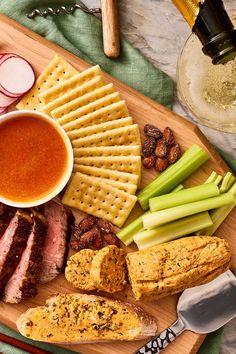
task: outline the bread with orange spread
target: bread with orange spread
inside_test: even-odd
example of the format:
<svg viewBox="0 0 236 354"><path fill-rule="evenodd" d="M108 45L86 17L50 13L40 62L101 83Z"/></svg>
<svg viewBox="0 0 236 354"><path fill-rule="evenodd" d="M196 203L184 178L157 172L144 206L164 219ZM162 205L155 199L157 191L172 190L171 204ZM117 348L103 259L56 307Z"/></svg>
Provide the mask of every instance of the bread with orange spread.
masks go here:
<svg viewBox="0 0 236 354"><path fill-rule="evenodd" d="M85 342L94 342L118 340L137 340L156 335L157 329L156 320L139 307L129 303L93 295L89 295L76 293L77 294L59 294L52 297L47 300L46 305L30 309L21 315L17 321L17 327L21 334L26 337L34 340L52 343L77 344Z"/></svg>
<svg viewBox="0 0 236 354"><path fill-rule="evenodd" d="M67 264L65 270L65 276L68 282L77 288L88 291L96 289L92 278L90 274L91 267L92 263L92 261L97 252L93 250L89 249L82 249L67 260Z"/></svg>
<svg viewBox="0 0 236 354"><path fill-rule="evenodd" d="M96 255L93 258L90 273L94 285L97 289L111 293L117 292L123 290L126 283L126 266L125 253L123 249L121 249L114 245L110 245L98 251Z"/></svg>
<svg viewBox="0 0 236 354"><path fill-rule="evenodd" d="M189 236L169 242L154 246L148 249L130 253L126 256L129 278L136 300L156 300L160 298L180 292L187 288L203 284L209 282L225 271L230 267L230 252L226 241L218 237L202 236Z"/></svg>
<svg viewBox="0 0 236 354"><path fill-rule="evenodd" d="M77 288L88 291L96 289L111 293L114 293L123 290L126 284L126 279L127 273L125 255L126 255L123 249L121 249L114 245L109 245L98 251L94 251L90 249L84 249L75 254L68 259L65 271L65 276L68 282Z"/></svg>

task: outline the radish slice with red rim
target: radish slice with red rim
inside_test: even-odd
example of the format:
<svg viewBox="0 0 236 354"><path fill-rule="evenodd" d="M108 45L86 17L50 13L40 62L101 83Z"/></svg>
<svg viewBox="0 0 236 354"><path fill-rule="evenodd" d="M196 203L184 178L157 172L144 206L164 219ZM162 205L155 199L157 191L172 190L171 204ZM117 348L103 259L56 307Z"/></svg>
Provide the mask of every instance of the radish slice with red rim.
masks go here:
<svg viewBox="0 0 236 354"><path fill-rule="evenodd" d="M0 56L0 64L4 61L9 58L16 57L18 57L18 55L13 53L1 53Z"/></svg>
<svg viewBox="0 0 236 354"><path fill-rule="evenodd" d="M22 94L18 95L20 94L15 95L17 94L13 94L6 90L0 85L0 93L5 94L3 95L7 96L11 98L15 98L16 99L22 96Z"/></svg>
<svg viewBox="0 0 236 354"><path fill-rule="evenodd" d="M20 96L30 90L33 85L35 81L35 75L32 66L24 59L18 56L13 56L7 58L0 63L0 84L3 89L7 91L11 95L16 95Z"/></svg>
<svg viewBox="0 0 236 354"><path fill-rule="evenodd" d="M5 108L7 107L17 100L17 98L15 98L7 96L0 92L0 108Z"/></svg>
<svg viewBox="0 0 236 354"><path fill-rule="evenodd" d="M0 66L1 64L1 63L7 59L14 57L19 57L16 54L12 53L4 53L0 54ZM13 98L17 98L21 96L21 93L20 95L18 94L14 94L6 90L0 85L0 92L9 97Z"/></svg>

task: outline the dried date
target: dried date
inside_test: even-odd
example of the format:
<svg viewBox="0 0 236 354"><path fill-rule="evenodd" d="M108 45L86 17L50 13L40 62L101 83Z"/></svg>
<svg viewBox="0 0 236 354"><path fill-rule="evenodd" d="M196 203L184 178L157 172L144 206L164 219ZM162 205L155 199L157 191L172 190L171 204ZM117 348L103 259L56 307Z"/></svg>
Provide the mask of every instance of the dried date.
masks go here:
<svg viewBox="0 0 236 354"><path fill-rule="evenodd" d="M111 233L104 234L104 238L105 242L109 245L117 245L115 246L120 247L120 242L118 238L115 233L111 232Z"/></svg>
<svg viewBox="0 0 236 354"><path fill-rule="evenodd" d="M163 172L169 165L167 158L163 157L164 158L159 158L159 156L156 160L156 162L155 167L158 172Z"/></svg>
<svg viewBox="0 0 236 354"><path fill-rule="evenodd" d="M91 248L88 246L92 246L96 239L96 238L101 236L100 231L95 227L90 230L86 232L81 236L79 241L82 248Z"/></svg>
<svg viewBox="0 0 236 354"><path fill-rule="evenodd" d="M155 138L156 140L161 139L163 135L162 134L162 133L158 128L153 125L149 124L146 124L144 127L144 132L147 136Z"/></svg>
<svg viewBox="0 0 236 354"><path fill-rule="evenodd" d="M73 250L77 252L80 250L81 250L80 244L79 240L73 240L71 241L70 242L69 247Z"/></svg>
<svg viewBox="0 0 236 354"><path fill-rule="evenodd" d="M169 165L174 163L178 160L181 155L180 145L175 143L175 138L172 129L169 127L165 127L163 133L155 126L151 124L146 124L144 127L144 132L148 137L144 142L142 148L142 158L143 156L142 163L143 167L149 169L155 166L156 170L160 172L164 171ZM155 148L153 147L155 143Z"/></svg>
<svg viewBox="0 0 236 354"><path fill-rule="evenodd" d="M72 225L71 236L73 236L77 239L79 240L83 233L84 232L80 229L79 225L74 225L73 227Z"/></svg>
<svg viewBox="0 0 236 354"><path fill-rule="evenodd" d="M96 223L97 227L104 233L111 233L113 230L113 225L108 221L104 219L98 219Z"/></svg>
<svg viewBox="0 0 236 354"><path fill-rule="evenodd" d="M88 215L88 216L81 220L79 224L78 225L78 226L82 232L83 233L88 231L92 229L96 222L96 217L92 216L93 215Z"/></svg>
<svg viewBox="0 0 236 354"><path fill-rule="evenodd" d="M98 233L97 231L94 239L91 243L92 248L96 250L100 250L103 247L104 243L104 241L101 233L98 229Z"/></svg>
<svg viewBox="0 0 236 354"><path fill-rule="evenodd" d="M74 226L72 230L72 235L77 239L70 241L70 248L77 252L81 250L86 248L98 250L102 248L106 244L117 245L119 248L119 240L116 235L113 231L113 227L112 223L104 219L102 219L89 215L80 221L80 223Z"/></svg>
<svg viewBox="0 0 236 354"><path fill-rule="evenodd" d="M142 155L145 157L151 156L153 153L155 149L156 145L156 139L152 137L150 137L146 139L143 144L142 149Z"/></svg>
<svg viewBox="0 0 236 354"><path fill-rule="evenodd" d="M181 150L179 144L174 144L176 145L173 145L170 149L167 157L168 159L169 164L173 164L174 163L178 160L181 155Z"/></svg>
<svg viewBox="0 0 236 354"><path fill-rule="evenodd" d="M161 139L157 141L155 150L155 154L157 157L161 157L161 158L166 156L168 151L168 147L167 144L164 139Z"/></svg>
<svg viewBox="0 0 236 354"><path fill-rule="evenodd" d="M145 168L148 169L152 168L155 164L156 158L154 155L150 155L152 156L145 157L142 159L142 163Z"/></svg>
<svg viewBox="0 0 236 354"><path fill-rule="evenodd" d="M173 132L169 127L166 127L163 132L163 138L166 142L169 145L173 145L175 142L175 140Z"/></svg>

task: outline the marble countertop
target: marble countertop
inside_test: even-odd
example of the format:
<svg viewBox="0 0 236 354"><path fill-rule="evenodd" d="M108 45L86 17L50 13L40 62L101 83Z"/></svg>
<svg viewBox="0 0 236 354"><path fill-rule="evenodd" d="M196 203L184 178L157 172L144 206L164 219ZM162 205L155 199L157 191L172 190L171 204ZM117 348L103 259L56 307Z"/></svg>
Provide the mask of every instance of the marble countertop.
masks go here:
<svg viewBox="0 0 236 354"><path fill-rule="evenodd" d="M178 57L187 39L191 33L190 28L176 9L171 0L118 0L119 6L121 32L127 40L152 62L154 66L161 69L171 76L176 83L176 69ZM212 143L230 153L236 159L236 134L228 134L219 132L199 125L199 127ZM236 344L236 318L226 326L221 348L221 354L232 354L236 352L235 348ZM236 0L224 0L225 5L230 14L236 11ZM179 103L176 94L173 110L189 119ZM88 7L99 7L99 1L97 0L83 0Z"/></svg>

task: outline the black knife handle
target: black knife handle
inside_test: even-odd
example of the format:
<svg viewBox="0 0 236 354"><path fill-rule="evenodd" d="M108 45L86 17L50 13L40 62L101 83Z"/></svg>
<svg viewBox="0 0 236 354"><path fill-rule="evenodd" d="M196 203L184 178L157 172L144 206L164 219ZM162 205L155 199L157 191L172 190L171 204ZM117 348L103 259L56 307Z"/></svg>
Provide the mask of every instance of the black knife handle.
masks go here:
<svg viewBox="0 0 236 354"><path fill-rule="evenodd" d="M185 330L185 326L183 322L179 319L177 321L168 328L162 332L156 337L149 342L144 346L138 350L135 354L155 354L159 353L169 344L180 334Z"/></svg>

